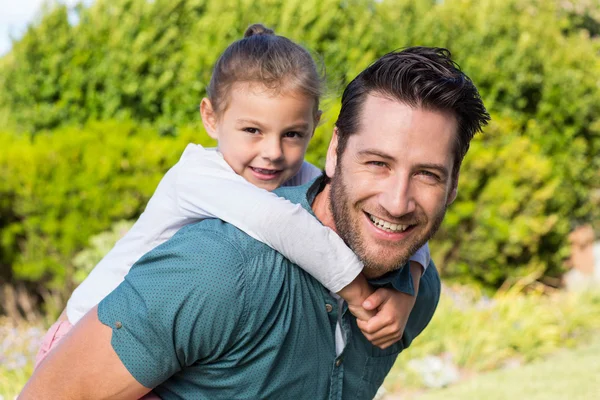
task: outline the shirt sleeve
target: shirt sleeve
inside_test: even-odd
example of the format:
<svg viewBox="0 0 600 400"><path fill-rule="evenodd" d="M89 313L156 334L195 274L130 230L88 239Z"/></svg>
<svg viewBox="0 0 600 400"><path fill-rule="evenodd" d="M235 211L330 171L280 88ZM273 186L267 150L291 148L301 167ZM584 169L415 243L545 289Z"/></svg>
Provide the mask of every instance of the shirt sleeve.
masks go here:
<svg viewBox="0 0 600 400"><path fill-rule="evenodd" d="M194 219L215 217L234 225L255 239L268 245L305 270L332 292L337 292L352 282L362 270L363 265L356 256L336 233L323 225L301 206L251 184L235 173L217 152L203 149L198 145L197 155L182 161L182 167L179 171L176 185L177 199L180 212L187 218Z"/></svg>
<svg viewBox="0 0 600 400"><path fill-rule="evenodd" d="M424 330L431 320L435 312L440 298L441 288L441 282L435 264L431 260L420 281L420 285L415 304L411 312L401 340L404 349L410 346L413 340Z"/></svg>
<svg viewBox="0 0 600 400"><path fill-rule="evenodd" d="M229 241L216 233L198 233L186 226L169 241L148 253L134 265L124 282L98 305L98 317L102 323L112 328L111 345L124 365L136 380L146 387L153 388L184 368L200 360L206 361L221 354L237 340L239 329L245 325L245 295L242 257L232 245L222 246Z"/></svg>
<svg viewBox="0 0 600 400"><path fill-rule="evenodd" d="M430 255L429 247L428 246L428 242L426 242L423 246L416 251L410 258L411 261L414 261L420 264L423 268L423 273L424 273L431 260Z"/></svg>

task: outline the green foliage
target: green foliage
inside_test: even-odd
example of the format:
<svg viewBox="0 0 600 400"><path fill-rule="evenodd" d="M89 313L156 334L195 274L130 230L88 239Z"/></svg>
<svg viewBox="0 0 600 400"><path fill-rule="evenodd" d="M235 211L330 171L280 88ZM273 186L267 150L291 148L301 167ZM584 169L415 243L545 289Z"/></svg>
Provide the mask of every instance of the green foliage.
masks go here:
<svg viewBox="0 0 600 400"><path fill-rule="evenodd" d="M162 176L179 158L186 144L191 141L209 143L205 135L201 136L193 128L183 129L177 137L161 137L155 129L145 128L130 122L92 122L82 129L68 127L37 135L32 141L27 137L1 133L0 140L3 150L0 154L0 190L2 211L0 245L3 265L13 267L2 270L3 278L47 282L50 289L60 289L67 293L73 286L73 256L87 245L91 236L109 228L114 221L136 218L142 211Z"/></svg>
<svg viewBox="0 0 600 400"><path fill-rule="evenodd" d="M463 164L458 200L449 209L446 222L431 248L444 276L473 280L494 288L525 275L559 276L568 251L566 237L574 226L600 221L600 203L591 196L600 186L600 92L596 81L600 73L600 10L594 0L536 0L524 2L517 0L385 0L230 1L182 0L98 0L88 7L80 5L71 11L78 23L70 24L68 8L60 5L47 9L0 62L0 125L36 136L45 130L96 120L122 120L151 125L165 136L198 121L197 109L208 82L214 61L230 42L241 37L244 27L258 21L307 46L325 63L330 85L337 91L379 55L393 49L414 45L447 47L478 87L495 121L474 143ZM92 234L107 228L112 220L135 218L152 190L119 188L117 204L75 206L73 214L57 202L23 212L20 197L25 189L3 182L0 203L1 273L6 276L12 268L18 276L38 277L50 270L55 277ZM76 173L87 174L87 169L64 172L49 160L50 169L26 169L26 165L46 162L44 150L32 155L27 139L9 137L0 142L42 160L2 164L9 183L26 179L19 174L37 173L35 191L42 183L57 181L58 191L46 187L46 196L87 192ZM331 131L339 107L336 101L326 102L323 126L316 133L306 159L322 167ZM92 141L93 130L86 128L87 142L75 140L60 146L46 137L47 146L77 160L78 146ZM148 160L144 167L156 172L150 188L176 156L171 153ZM63 238L74 234L61 230L93 218L98 224L86 224L77 243ZM115 162L110 177L115 183L128 178ZM57 215L53 226L39 223L41 216ZM122 158L136 151L118 147ZM153 133L148 140L164 143ZM125 134L123 146L130 146L130 138ZM36 230L55 233L40 236ZM112 186L107 179L100 187Z"/></svg>
<svg viewBox="0 0 600 400"><path fill-rule="evenodd" d="M356 0L346 5L336 0L278 1L255 2L251 1L159 0L149 2L145 0L98 0L88 8L79 5L73 12L79 22L73 26L69 23L67 7L60 5L52 8L39 23L30 26L23 38L15 43L12 52L4 59L0 68L0 108L9 108L19 129L36 132L41 129L50 129L60 125L84 122L89 119L126 118L159 124L180 126L196 120L199 101L205 95L213 64L221 52L233 41L241 38L244 28L258 20L274 27L279 34L288 35L322 56L336 85L344 82L345 76L352 76L373 59L378 51L368 39L349 46L353 38L372 37L374 11L369 9L370 0Z"/></svg>
<svg viewBox="0 0 600 400"><path fill-rule="evenodd" d="M497 287L508 277L522 277L532 274L537 278L545 274L555 274L569 252L564 239L570 231L569 219L560 213L573 208L572 201L562 201L556 195L565 178L555 173L555 160L541 151L540 145L531 138L519 134L513 121L497 117L486 132L474 140L462 168L462 173L459 182L459 195L457 201L449 209L444 223L431 247L434 258L442 265L445 276L463 278Z"/></svg>
<svg viewBox="0 0 600 400"><path fill-rule="evenodd" d="M564 258L568 255L566 236L575 225L597 221L600 216L598 204L593 203L590 192L600 187L600 93L597 89L597 77L600 72L599 41L590 39L590 32L582 28L581 19L600 21L597 7L588 2L571 2L577 6L570 9L564 2L539 0L530 2L485 0L481 1L446 1L424 13L427 2L382 2L383 7L390 7L388 17L392 20L406 14L415 16L414 23L407 24L402 32L408 43L448 47L479 88L495 121L482 137L476 139L464 163L458 201L450 208L445 227L431 247L446 276L469 277L497 288L506 278L527 275L533 271L555 276L560 274ZM394 13L392 3L405 4Z"/></svg>
<svg viewBox="0 0 600 400"><path fill-rule="evenodd" d="M92 270L113 247L119 239L120 239L130 230L135 221L118 221L112 225L110 230L95 235L90 238L88 247L76 254L73 260L73 264L75 268L75 272L73 278L74 283L78 284L82 282Z"/></svg>

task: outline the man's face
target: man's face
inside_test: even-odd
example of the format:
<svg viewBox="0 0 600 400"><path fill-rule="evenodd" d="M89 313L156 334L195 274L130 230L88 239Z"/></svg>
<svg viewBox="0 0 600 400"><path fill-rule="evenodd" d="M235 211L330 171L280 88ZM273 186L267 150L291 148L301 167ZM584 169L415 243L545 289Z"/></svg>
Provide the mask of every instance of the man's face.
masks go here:
<svg viewBox="0 0 600 400"><path fill-rule="evenodd" d="M442 222L447 205L453 201L456 195L455 184L452 179L453 153L457 124L456 118L448 113L411 107L396 100L392 100L371 94L367 96L361 112L359 130L348 138L347 145L339 160L336 155L337 143L337 131L328 152L326 172L332 178L330 202L336 230L357 254L365 264L365 274L369 277L377 277L402 266L416 250L432 237Z"/></svg>

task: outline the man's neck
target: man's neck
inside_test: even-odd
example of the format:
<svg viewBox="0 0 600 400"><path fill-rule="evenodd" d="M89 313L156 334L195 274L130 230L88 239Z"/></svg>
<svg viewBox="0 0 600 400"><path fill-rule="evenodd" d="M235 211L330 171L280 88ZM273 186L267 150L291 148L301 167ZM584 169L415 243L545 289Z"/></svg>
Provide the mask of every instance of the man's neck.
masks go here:
<svg viewBox="0 0 600 400"><path fill-rule="evenodd" d="M330 184L326 184L323 189L316 196L312 204L312 209L317 219L324 225L337 232L335 226L330 204L330 192L331 186Z"/></svg>

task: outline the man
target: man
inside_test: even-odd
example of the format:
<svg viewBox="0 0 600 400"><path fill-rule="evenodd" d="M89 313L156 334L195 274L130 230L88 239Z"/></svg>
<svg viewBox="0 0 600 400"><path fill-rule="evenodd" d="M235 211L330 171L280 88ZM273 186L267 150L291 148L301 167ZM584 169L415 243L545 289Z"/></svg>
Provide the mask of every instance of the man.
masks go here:
<svg viewBox="0 0 600 400"><path fill-rule="evenodd" d="M419 286L417 299L401 341L383 350L372 345L361 333L346 307L335 307L337 300L310 276L268 246L254 240L232 226L213 219L183 228L168 242L145 255L131 271L125 282L88 314L40 368L22 394L22 398L138 398L153 388L161 398L248 398L345 398L372 399L398 355L428 325L439 299L440 282L435 267L429 266L419 282L412 282L406 263L411 253L431 238L441 223L447 206L455 199L460 165L472 137L490 119L473 84L452 62L447 51L441 49L413 48L384 56L360 74L344 91L341 110L328 151L325 176L304 187L282 189L277 193L307 208L325 225L335 230L365 263L364 273L374 285Z"/></svg>

